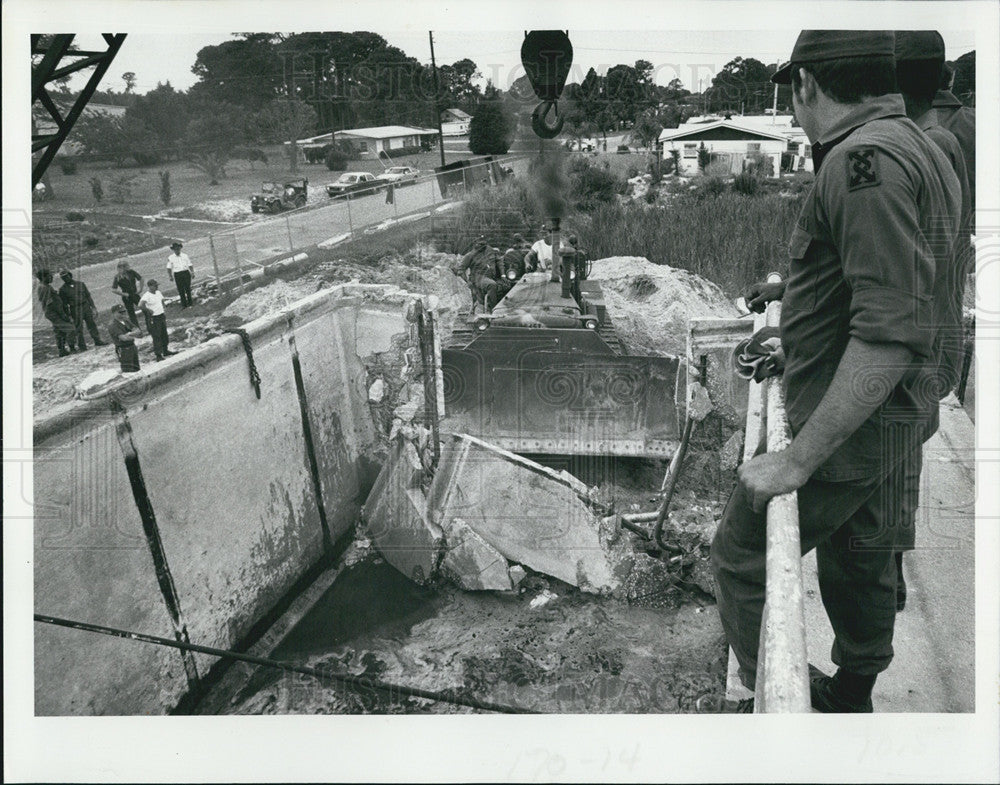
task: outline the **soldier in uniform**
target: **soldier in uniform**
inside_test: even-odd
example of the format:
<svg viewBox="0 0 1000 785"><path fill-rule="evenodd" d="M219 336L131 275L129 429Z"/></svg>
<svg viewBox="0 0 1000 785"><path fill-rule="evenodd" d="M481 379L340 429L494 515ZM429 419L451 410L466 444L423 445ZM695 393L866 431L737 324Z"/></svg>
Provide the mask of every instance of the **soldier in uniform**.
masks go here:
<svg viewBox="0 0 1000 785"><path fill-rule="evenodd" d="M87 286L82 282L74 280L72 272L65 268L60 273L63 284L59 291L59 295L63 302L75 326L77 343L81 350L86 348L83 329L85 323L96 346L103 346L107 343L101 340L95 318L96 308L92 297Z"/></svg>
<svg viewBox="0 0 1000 785"><path fill-rule="evenodd" d="M971 209L975 212L975 187L976 179L975 156L975 110L964 105L951 91L954 81L955 71L945 62L940 73L939 87L933 99L932 106L936 112L938 122L945 128L953 133L961 146L965 159L971 194Z"/></svg>
<svg viewBox="0 0 1000 785"><path fill-rule="evenodd" d="M525 258L530 250L530 247L521 233L515 233L513 237L513 242L511 247L507 249L502 258L501 263L502 270L505 280L510 281L509 275L512 270L515 275L515 281L521 278L526 271L525 266Z"/></svg>
<svg viewBox="0 0 1000 785"><path fill-rule="evenodd" d="M473 250L465 255L455 269L456 274L466 277L473 295L473 315L477 312L478 306L485 301L486 312L490 314L498 299L498 281L501 277L499 251L489 246L485 238L480 236L475 242Z"/></svg>
<svg viewBox="0 0 1000 785"><path fill-rule="evenodd" d="M812 144L817 174L790 240L790 271L784 295L780 330L786 361L782 382L793 440L785 451L758 455L740 467L738 484L730 498L711 548L719 613L746 687L754 689L765 583L766 507L771 497L797 490L802 553L816 548L821 595L835 634L832 658L839 668L833 677L813 671L810 686L812 706L822 712L871 712L875 678L891 664L897 577L894 553L904 458L938 429L938 399L926 393L939 372L936 317L947 305L950 266L961 213L961 189L951 165L936 145L906 116L902 98L895 90L892 31L801 31L788 64L774 74L775 83L791 83L795 113ZM752 711L752 699L737 706L736 711Z"/></svg>
<svg viewBox="0 0 1000 785"><path fill-rule="evenodd" d="M36 274L39 284L37 293L44 315L53 325L59 356L64 356L76 351L76 345L77 331L71 315L63 301L51 284L53 279L51 272L47 269L39 269ZM81 339L80 350L85 349Z"/></svg>
<svg viewBox="0 0 1000 785"><path fill-rule="evenodd" d="M956 386L960 375L963 337L962 308L966 277L972 262L971 227L972 215L972 195L964 156L960 144L954 134L939 124L936 111L932 106L944 61L945 51L943 37L936 31L895 31L895 51L897 82L904 99L907 114L947 157L959 181L962 195L961 229L957 239L954 260L950 268L954 277L949 286L953 296L947 312L940 321L941 332L939 337L942 357L940 390L942 397ZM905 608L907 592L903 571L903 553L915 548L915 522L919 499L919 480L922 468L922 448L918 447L906 458L902 494L903 503L896 546L897 576L897 612Z"/></svg>

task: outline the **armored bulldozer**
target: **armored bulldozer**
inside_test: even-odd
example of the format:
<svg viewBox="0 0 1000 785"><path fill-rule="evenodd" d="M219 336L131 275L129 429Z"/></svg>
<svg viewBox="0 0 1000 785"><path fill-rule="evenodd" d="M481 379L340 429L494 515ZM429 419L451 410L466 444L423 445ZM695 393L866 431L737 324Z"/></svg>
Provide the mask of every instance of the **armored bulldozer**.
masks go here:
<svg viewBox="0 0 1000 785"><path fill-rule="evenodd" d="M513 452L535 454L628 456L670 458L679 442L684 412L685 378L679 357L630 355L618 336L606 307L599 282L586 280L586 263L562 264L554 249L553 270L566 266L568 275L537 271L522 275L490 314L472 315L455 330L442 352L445 409L442 428L476 436ZM553 237L553 249L560 248L557 236Z"/></svg>

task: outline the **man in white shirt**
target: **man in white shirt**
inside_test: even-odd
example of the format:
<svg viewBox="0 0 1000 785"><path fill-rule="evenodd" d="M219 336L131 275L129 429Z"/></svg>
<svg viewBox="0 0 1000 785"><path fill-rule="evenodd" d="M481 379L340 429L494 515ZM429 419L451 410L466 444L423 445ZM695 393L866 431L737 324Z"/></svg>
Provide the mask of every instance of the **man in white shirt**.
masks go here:
<svg viewBox="0 0 1000 785"><path fill-rule="evenodd" d="M161 361L164 357L176 354L168 349L168 338L165 317L164 299L162 292L158 290L158 283L154 278L147 281L148 290L141 296L138 304L146 317L147 327L152 338L154 351L157 361Z"/></svg>
<svg viewBox="0 0 1000 785"><path fill-rule="evenodd" d="M169 279L176 284L182 308L193 305L191 294L191 282L193 278L193 264L187 254L181 252L182 243L178 241L170 245L173 252L168 258L167 268Z"/></svg>
<svg viewBox="0 0 1000 785"><path fill-rule="evenodd" d="M530 250L525 258L525 269L530 272L547 270L551 264L552 258L552 247L549 241L550 239L547 229L543 228L543 236L532 245Z"/></svg>

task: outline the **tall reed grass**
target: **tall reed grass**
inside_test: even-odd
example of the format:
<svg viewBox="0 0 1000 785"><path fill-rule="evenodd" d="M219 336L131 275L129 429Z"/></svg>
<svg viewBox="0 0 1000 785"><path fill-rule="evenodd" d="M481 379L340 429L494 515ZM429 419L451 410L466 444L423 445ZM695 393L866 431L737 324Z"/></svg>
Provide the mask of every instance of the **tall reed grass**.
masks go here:
<svg viewBox="0 0 1000 785"><path fill-rule="evenodd" d="M797 218L802 198L771 195L748 196L727 192L714 197L700 198L694 195L675 195L664 208L652 208L637 204L602 205L578 223L581 242L594 259L612 256L643 256L655 263L686 269L717 283L734 296L772 270L787 274L787 242Z"/></svg>

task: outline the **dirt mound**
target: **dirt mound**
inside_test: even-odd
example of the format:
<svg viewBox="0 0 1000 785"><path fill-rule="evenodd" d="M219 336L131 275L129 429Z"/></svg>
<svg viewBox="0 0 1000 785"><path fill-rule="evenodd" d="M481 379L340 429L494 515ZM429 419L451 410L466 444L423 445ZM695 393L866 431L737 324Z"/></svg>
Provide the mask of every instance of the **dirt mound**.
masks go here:
<svg viewBox="0 0 1000 785"><path fill-rule="evenodd" d="M688 271L652 263L643 257L622 257L604 258L594 261L590 278L601 282L606 303L620 337L633 352L666 355L683 354L685 350L687 322L690 317L736 317L740 314L717 285Z"/></svg>

